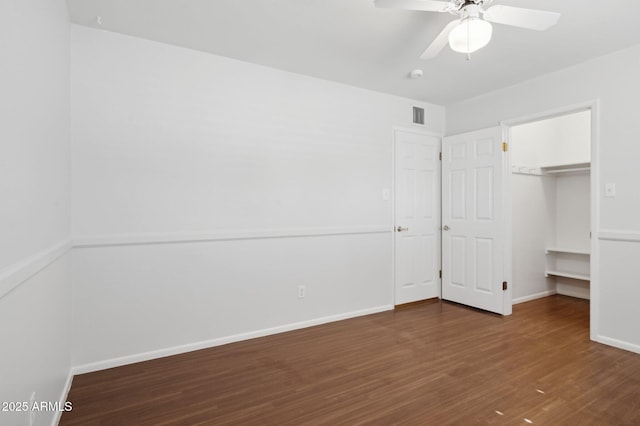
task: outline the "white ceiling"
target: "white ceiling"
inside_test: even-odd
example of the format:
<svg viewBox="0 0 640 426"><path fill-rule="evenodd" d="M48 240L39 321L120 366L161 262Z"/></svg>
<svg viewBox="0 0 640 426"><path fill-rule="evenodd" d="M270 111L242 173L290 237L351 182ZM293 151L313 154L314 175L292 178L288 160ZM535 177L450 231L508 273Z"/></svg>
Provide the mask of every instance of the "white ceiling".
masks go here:
<svg viewBox="0 0 640 426"><path fill-rule="evenodd" d="M471 61L447 48L435 59L428 61L419 60L419 55L454 16L442 13L418 12L375 8L372 0L68 0L72 22L79 24L195 49L254 63L438 104L447 105L636 44L640 43L640 0L494 0L492 4L504 4L562 13L559 23L545 33L494 24L494 36L489 46L473 54ZM411 80L407 74L414 68L424 69L423 79ZM97 25L96 16L101 16L102 25Z"/></svg>

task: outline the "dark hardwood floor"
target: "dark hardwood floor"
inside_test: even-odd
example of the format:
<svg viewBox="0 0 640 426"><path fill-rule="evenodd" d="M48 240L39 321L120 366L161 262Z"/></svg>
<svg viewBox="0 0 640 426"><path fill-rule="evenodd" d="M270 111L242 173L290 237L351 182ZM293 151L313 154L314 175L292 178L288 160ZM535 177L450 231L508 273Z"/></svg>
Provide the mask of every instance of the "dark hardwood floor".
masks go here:
<svg viewBox="0 0 640 426"><path fill-rule="evenodd" d="M60 425L301 425L305 424L442 425L506 424L511 425L640 425L640 355L589 342L589 302L560 295L514 306L514 314L506 318L445 302L412 306L396 311L377 314L78 376L75 376L69 398L74 410L63 414Z"/></svg>

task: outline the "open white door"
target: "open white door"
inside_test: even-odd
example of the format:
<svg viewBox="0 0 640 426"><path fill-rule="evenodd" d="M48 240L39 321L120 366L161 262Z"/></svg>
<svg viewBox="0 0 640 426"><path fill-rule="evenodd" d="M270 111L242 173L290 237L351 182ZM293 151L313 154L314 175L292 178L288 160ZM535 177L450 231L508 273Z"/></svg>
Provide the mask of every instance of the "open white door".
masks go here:
<svg viewBox="0 0 640 426"><path fill-rule="evenodd" d="M507 226L504 201L504 175L507 164L506 154L503 150L501 127L497 127L443 138L442 181L442 298L448 300L500 314L511 314L507 292L502 289L506 279L504 266L510 262L510 254L506 248Z"/></svg>
<svg viewBox="0 0 640 426"><path fill-rule="evenodd" d="M423 133L405 130L394 130L395 158L395 305L403 304L435 297L439 297L440 233L440 181L439 164L440 138Z"/></svg>

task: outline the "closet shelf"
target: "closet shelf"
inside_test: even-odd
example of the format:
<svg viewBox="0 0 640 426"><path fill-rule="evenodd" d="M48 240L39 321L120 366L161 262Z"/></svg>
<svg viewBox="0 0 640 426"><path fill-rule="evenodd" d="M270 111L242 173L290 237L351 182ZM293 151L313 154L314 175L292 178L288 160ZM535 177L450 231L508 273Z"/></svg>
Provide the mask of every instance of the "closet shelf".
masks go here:
<svg viewBox="0 0 640 426"><path fill-rule="evenodd" d="M541 167L541 170L543 173L552 174L588 171L590 170L590 163L589 162L585 163L579 163L550 166Z"/></svg>
<svg viewBox="0 0 640 426"><path fill-rule="evenodd" d="M590 281L590 277L589 275L573 273L569 272L550 270L547 270L545 273L546 278L550 275L558 277L562 277L569 278L586 281Z"/></svg>
<svg viewBox="0 0 640 426"><path fill-rule="evenodd" d="M563 253L572 254L585 255L589 256L591 251L587 250L583 250L566 248L553 247L549 247L545 249L545 250L548 255L549 252L558 253Z"/></svg>

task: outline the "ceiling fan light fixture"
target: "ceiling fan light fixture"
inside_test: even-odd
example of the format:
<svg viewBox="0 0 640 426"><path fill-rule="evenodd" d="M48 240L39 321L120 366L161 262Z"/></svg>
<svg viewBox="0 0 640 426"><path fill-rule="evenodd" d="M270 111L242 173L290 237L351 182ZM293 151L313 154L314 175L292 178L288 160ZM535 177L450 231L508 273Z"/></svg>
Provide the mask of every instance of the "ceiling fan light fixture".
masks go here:
<svg viewBox="0 0 640 426"><path fill-rule="evenodd" d="M469 54L474 52L484 47L490 42L492 34L492 25L487 21L474 17L468 17L461 20L459 24L449 33L449 44L452 50L457 52Z"/></svg>

